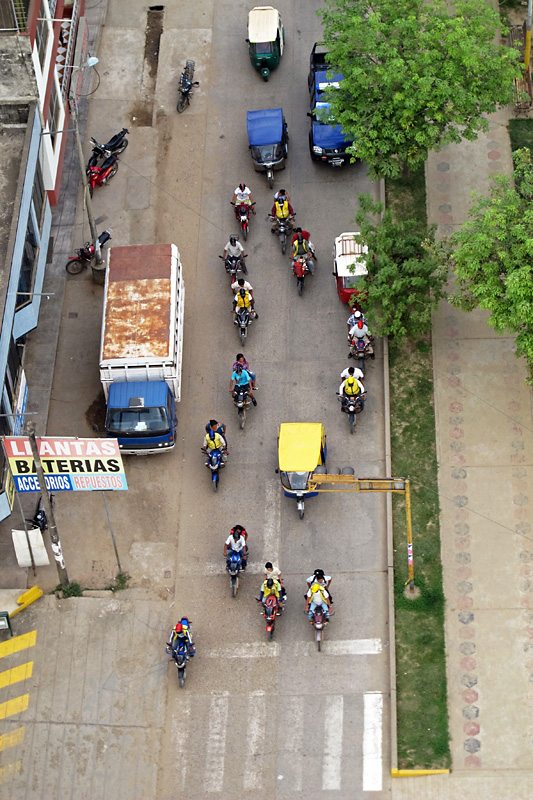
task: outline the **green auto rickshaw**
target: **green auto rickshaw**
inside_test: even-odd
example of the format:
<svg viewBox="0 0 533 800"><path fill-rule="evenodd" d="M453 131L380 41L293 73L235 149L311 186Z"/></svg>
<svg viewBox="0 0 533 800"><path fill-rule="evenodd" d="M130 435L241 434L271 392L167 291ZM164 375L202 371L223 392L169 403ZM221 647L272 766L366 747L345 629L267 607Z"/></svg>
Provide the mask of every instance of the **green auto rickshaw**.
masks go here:
<svg viewBox="0 0 533 800"><path fill-rule="evenodd" d="M279 65L283 53L285 33L281 17L277 9L271 6L254 7L249 13L248 22L248 36L249 52L251 63L261 74L264 80L267 81L271 70Z"/></svg>

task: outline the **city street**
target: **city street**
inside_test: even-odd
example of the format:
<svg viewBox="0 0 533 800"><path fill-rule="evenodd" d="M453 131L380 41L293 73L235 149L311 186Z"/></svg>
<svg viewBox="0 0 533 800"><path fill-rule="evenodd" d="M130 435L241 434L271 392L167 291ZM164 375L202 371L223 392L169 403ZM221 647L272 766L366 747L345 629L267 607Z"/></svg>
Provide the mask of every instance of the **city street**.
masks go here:
<svg viewBox="0 0 533 800"><path fill-rule="evenodd" d="M340 799L389 797L389 662L385 499L378 496L323 494L306 502L305 518L299 521L295 501L283 497L277 467L277 430L281 422L322 422L326 428L329 470L350 465L360 477L385 476L385 451L382 343L366 375L367 403L353 436L336 396L340 372L348 365L346 339L347 308L339 302L331 272L333 240L342 232L353 230L358 194L375 191L361 163L337 170L311 161L308 149L308 56L322 29L315 12L320 0L277 0L286 30L286 52L267 84L250 65L246 45L248 3L232 0L170 1L165 4L155 94L146 95L147 67L143 62L147 10L124 0L110 0L98 53L101 84L91 99L87 132L101 142L125 125L131 131L116 179L94 193L95 216L114 232L112 245L173 242L180 248L186 287L183 377L176 450L166 456L124 459L129 490L107 495L109 519L100 493L56 494L56 513L70 579L97 590L106 587L118 572L110 531L112 525L122 569L131 576L130 588L111 597L63 600L47 597L20 621L18 632L38 630L33 654L35 689L21 718L30 734L21 748L21 769L7 786L6 800L49 798L163 800L187 796L191 800L231 793L241 798L330 796ZM92 282L90 270L66 282L47 434L93 436L92 424L100 390L98 362L103 289ZM307 279L302 298L267 218L273 199L265 176L254 173L246 133L246 110L281 106L285 112L290 136L287 170L276 174L274 189L287 188L299 225L309 230L319 258L315 277ZM257 209L245 249L259 317L250 328L244 353L258 377L257 408L251 408L241 432L228 390L233 361L241 346L231 318L231 291L219 255L236 225L229 201L240 180L250 185ZM319 566L333 577L334 614L320 654L304 612L305 578ZM280 565L288 594L287 612L277 621L274 642L268 642L256 602L266 559ZM182 690L163 645L171 627L183 613L191 617L197 649ZM227 424L229 459L214 495L200 449L205 425L211 416ZM221 553L230 528L240 522L249 532L250 565L233 600ZM195 59L198 86L185 113L176 114L177 86L186 58ZM46 591L58 583L53 565L36 580ZM79 208L77 234L80 246L86 235ZM54 270L64 270L65 257L55 255Z"/></svg>

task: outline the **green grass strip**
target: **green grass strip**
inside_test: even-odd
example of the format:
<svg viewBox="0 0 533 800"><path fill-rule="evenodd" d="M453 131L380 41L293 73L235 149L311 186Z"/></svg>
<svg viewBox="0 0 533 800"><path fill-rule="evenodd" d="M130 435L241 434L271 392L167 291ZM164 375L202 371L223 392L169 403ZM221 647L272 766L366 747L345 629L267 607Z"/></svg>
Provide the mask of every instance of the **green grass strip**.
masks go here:
<svg viewBox="0 0 533 800"><path fill-rule="evenodd" d="M416 342L390 343L391 434L393 476L410 478L415 582L419 595L414 601L403 595L408 575L406 536L405 499L400 495L393 496L395 567L395 615L396 629L398 765L400 769L428 769L449 768L450 761L444 629L444 602L440 545L439 514L431 342L429 337ZM426 215L424 169L415 174L387 184L387 204L397 215L416 216L425 223Z"/></svg>

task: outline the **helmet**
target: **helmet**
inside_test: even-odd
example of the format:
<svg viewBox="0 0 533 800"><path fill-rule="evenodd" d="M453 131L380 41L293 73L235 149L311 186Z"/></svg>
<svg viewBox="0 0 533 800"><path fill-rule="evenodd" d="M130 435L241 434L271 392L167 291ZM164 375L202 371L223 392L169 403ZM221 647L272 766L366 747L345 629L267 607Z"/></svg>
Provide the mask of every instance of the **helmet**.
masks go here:
<svg viewBox="0 0 533 800"><path fill-rule="evenodd" d="M358 310L357 309L354 313L354 317L357 319L360 319L362 315L361 316L361 312Z"/></svg>
<svg viewBox="0 0 533 800"><path fill-rule="evenodd" d="M303 237L301 233L299 233L297 238L298 244L301 244L303 241Z"/></svg>
<svg viewBox="0 0 533 800"><path fill-rule="evenodd" d="M177 623L175 626L174 631L177 633L181 633L183 629L183 627L181 623Z"/></svg>
<svg viewBox="0 0 533 800"><path fill-rule="evenodd" d="M356 380L352 375L351 377L347 378L346 383L351 386L355 385L356 381Z"/></svg>
<svg viewBox="0 0 533 800"><path fill-rule="evenodd" d="M244 288L240 288L239 291L240 296L244 298L246 294L246 290Z"/></svg>
<svg viewBox="0 0 533 800"><path fill-rule="evenodd" d="M236 539L240 538L241 534L241 532L238 528L237 526L233 529L232 534L235 539Z"/></svg>
<svg viewBox="0 0 533 800"><path fill-rule="evenodd" d="M215 438L215 432L211 430L209 430L209 438L212 440L216 439Z"/></svg>
<svg viewBox="0 0 533 800"><path fill-rule="evenodd" d="M268 578L266 583L268 588L272 588L274 584L274 582L272 578Z"/></svg>
<svg viewBox="0 0 533 800"><path fill-rule="evenodd" d="M318 579L323 579L324 577L324 571L321 569L316 569L314 572L314 576Z"/></svg>
<svg viewBox="0 0 533 800"><path fill-rule="evenodd" d="M189 622L188 618L184 617L181 619L181 623L184 629L187 629L189 626Z"/></svg>
<svg viewBox="0 0 533 800"><path fill-rule="evenodd" d="M239 185L239 187L240 191L244 191L246 187L246 185L245 184L241 182Z"/></svg>
<svg viewBox="0 0 533 800"><path fill-rule="evenodd" d="M230 244L233 246L235 246L237 241L235 236L230 236Z"/></svg>
<svg viewBox="0 0 533 800"><path fill-rule="evenodd" d="M359 329L362 329L363 327L363 321L361 320L359 320L357 324Z"/></svg>
<svg viewBox="0 0 533 800"><path fill-rule="evenodd" d="M311 587L311 591L314 593L316 593L321 592L322 588L319 583L314 583Z"/></svg>

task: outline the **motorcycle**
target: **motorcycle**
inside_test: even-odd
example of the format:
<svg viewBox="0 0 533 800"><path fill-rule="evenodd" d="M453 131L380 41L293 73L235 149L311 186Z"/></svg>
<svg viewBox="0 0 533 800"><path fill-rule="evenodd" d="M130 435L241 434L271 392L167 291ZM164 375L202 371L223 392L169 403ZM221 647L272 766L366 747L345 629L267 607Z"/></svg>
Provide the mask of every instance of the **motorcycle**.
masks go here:
<svg viewBox="0 0 533 800"><path fill-rule="evenodd" d="M356 415L360 413L364 410L364 403L365 393L360 392L356 395L348 397L344 395L339 397L341 404L341 411L349 414L350 430L352 434L355 432L356 422Z"/></svg>
<svg viewBox="0 0 533 800"><path fill-rule="evenodd" d="M314 265L312 259L308 256L299 256L292 260L292 268L297 280L297 289L300 296L303 294L304 282L306 275L314 273ZM313 269L309 268L312 263L313 265Z"/></svg>
<svg viewBox="0 0 533 800"><path fill-rule="evenodd" d="M251 204L241 203L235 203L232 201L230 201L232 206L234 206L236 213L237 218L240 223L243 234L243 237L246 242L247 238L249 226L249 222L250 212L254 205L255 207L255 202Z"/></svg>
<svg viewBox="0 0 533 800"><path fill-rule="evenodd" d="M236 385L233 392L233 403L237 408L239 420L239 426L241 430L244 429L246 416L246 408L250 405L251 401L250 397L242 387Z"/></svg>
<svg viewBox="0 0 533 800"><path fill-rule="evenodd" d="M230 586L232 594L232 597L235 597L238 589L239 581L239 575L242 570L242 553L231 550L228 554L226 565L226 568L230 577Z"/></svg>
<svg viewBox="0 0 533 800"><path fill-rule="evenodd" d="M262 602L262 608L261 613L266 621L266 630L267 638L269 641L273 639L276 617L281 615L282 611L282 607L278 599L275 594L270 594L262 601L256 598L258 602Z"/></svg>
<svg viewBox="0 0 533 800"><path fill-rule="evenodd" d="M178 88L180 95L177 105L177 112L182 113L187 105L189 105L191 96L193 96L192 87L200 85L198 81L193 81L195 65L195 62L187 59L185 68L180 77L180 83Z"/></svg>
<svg viewBox="0 0 533 800"><path fill-rule="evenodd" d="M315 639L317 644L317 648L320 653L321 650L321 645L324 636L325 628L328 622L324 611L321 606L317 606L313 613L311 621L315 630ZM329 615L330 619L334 614L334 611L330 610Z"/></svg>
<svg viewBox="0 0 533 800"><path fill-rule="evenodd" d="M238 333L242 344L247 339L247 327L252 323L253 319L250 309L245 307L241 308L237 307L234 322L238 327Z"/></svg>
<svg viewBox="0 0 533 800"><path fill-rule="evenodd" d="M106 185L118 171L118 155L112 152L103 162L99 167L98 162L98 156L93 155L90 159L86 171L91 198L93 196L94 188L98 186Z"/></svg>
<svg viewBox="0 0 533 800"><path fill-rule="evenodd" d="M347 357L357 359L358 363L358 368L365 374L365 360L369 358L373 360L375 356L373 348L374 337L369 335L367 343L364 338L350 338L349 336L348 342L350 346L350 351Z"/></svg>
<svg viewBox="0 0 533 800"><path fill-rule="evenodd" d="M182 642L180 641L175 649L173 649L167 645L166 649L166 653L172 656L177 668L179 684L180 688L183 688L186 677L186 667L188 659L188 646L185 640Z"/></svg>
<svg viewBox="0 0 533 800"><path fill-rule="evenodd" d="M225 260L224 257L219 255L219 258L223 260L226 271L230 278L230 282L233 283L240 275L237 273L241 273L247 276L248 272L245 262L242 259L242 257L227 254ZM247 257L245 253L243 257Z"/></svg>
<svg viewBox="0 0 533 800"><path fill-rule="evenodd" d="M127 148L129 141L124 137L129 133L129 129L123 128L120 132L114 135L109 141L104 144L99 144L92 136L90 140L93 147L93 153L89 162L93 167L97 162L93 162L93 158L100 159L104 159L113 154L120 154Z"/></svg>
<svg viewBox="0 0 533 800"><path fill-rule="evenodd" d="M272 232L276 234L279 237L282 254L286 254L287 239L293 227L294 218L281 219L274 217L268 217L272 223L276 222L276 228L272 228Z"/></svg>
<svg viewBox="0 0 533 800"><path fill-rule="evenodd" d="M225 462L221 449L215 448L206 452L202 449L206 456L206 460L205 464L211 471L212 486L214 492L218 492L219 478L220 470L225 466Z"/></svg>
<svg viewBox="0 0 533 800"><path fill-rule="evenodd" d="M32 525L32 529L39 529L43 534L48 528L48 521L44 507L42 495L40 495L35 513L32 519L25 519L26 523ZM54 504L54 494L50 492L49 498L53 509Z"/></svg>
<svg viewBox="0 0 533 800"><path fill-rule="evenodd" d="M87 242L84 247L76 250L76 256L70 257L66 265L66 269L69 274L78 274L92 262L95 256L95 245L90 242ZM109 231L105 229L98 237L99 246L101 247L112 238Z"/></svg>

